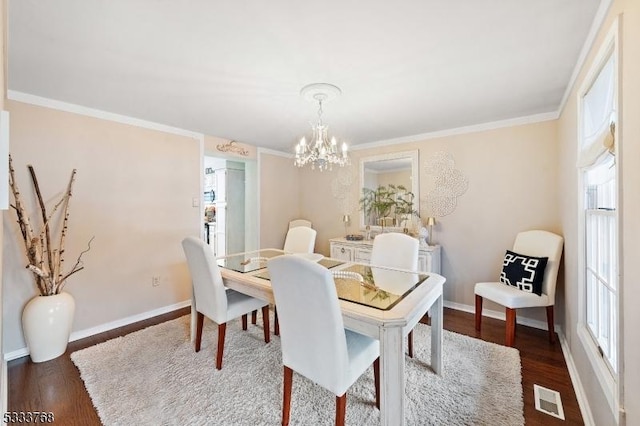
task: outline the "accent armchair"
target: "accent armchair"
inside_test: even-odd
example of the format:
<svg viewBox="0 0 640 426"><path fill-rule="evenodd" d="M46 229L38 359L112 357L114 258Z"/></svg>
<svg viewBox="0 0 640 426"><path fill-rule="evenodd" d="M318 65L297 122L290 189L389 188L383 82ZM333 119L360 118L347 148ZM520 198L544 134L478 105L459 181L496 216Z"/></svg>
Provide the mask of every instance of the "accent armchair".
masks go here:
<svg viewBox="0 0 640 426"><path fill-rule="evenodd" d="M502 282L483 282L475 284L475 329L481 332L482 309L484 297L506 307L506 333L505 340L507 346L513 346L515 339L516 317L516 309L536 307L546 307L549 336L550 343L555 343L554 320L554 311L556 283L559 266L563 248L563 238L553 233L540 230L534 230L517 233L512 254L506 253L503 268L511 263L520 262L526 276L520 280L509 285ZM534 273L531 262L525 258L530 256L541 258L548 258L544 271L541 294L529 291L530 283L534 278ZM507 280L503 276L503 282Z"/></svg>

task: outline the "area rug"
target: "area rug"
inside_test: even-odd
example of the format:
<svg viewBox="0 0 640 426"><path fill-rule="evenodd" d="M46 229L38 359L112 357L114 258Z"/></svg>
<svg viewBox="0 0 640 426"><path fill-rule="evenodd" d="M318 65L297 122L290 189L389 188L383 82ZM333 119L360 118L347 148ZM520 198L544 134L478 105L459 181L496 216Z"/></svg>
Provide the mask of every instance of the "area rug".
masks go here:
<svg viewBox="0 0 640 426"><path fill-rule="evenodd" d="M249 325L248 331L242 331L239 320L228 324L222 371L215 370L215 350L217 339L217 327L206 319L201 352L195 353L189 338L189 317L185 316L71 354L71 358L78 368L103 425L279 425L281 420L282 376L280 341L275 335L269 344L264 344L261 326ZM511 426L524 424L520 358L517 350L446 331L443 340L443 375L437 377L430 368L430 328L420 323L414 331L414 359L406 358L406 392L407 398L406 423L410 425L500 425ZM335 396L301 376L294 374L291 416L291 425L332 425L335 418ZM373 372L371 367L347 392L347 425L374 425L380 422L379 411L375 408Z"/></svg>

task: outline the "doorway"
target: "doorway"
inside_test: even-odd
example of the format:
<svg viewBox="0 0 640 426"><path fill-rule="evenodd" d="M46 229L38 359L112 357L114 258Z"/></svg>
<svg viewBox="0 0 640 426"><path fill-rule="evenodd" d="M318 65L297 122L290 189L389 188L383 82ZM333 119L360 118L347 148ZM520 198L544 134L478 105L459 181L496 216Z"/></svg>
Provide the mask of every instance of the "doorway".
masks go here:
<svg viewBox="0 0 640 426"><path fill-rule="evenodd" d="M205 153L203 160L203 182L204 240L210 244L216 257L257 249L258 243L257 225L258 221L257 196L257 164L255 160L246 160L230 159Z"/></svg>

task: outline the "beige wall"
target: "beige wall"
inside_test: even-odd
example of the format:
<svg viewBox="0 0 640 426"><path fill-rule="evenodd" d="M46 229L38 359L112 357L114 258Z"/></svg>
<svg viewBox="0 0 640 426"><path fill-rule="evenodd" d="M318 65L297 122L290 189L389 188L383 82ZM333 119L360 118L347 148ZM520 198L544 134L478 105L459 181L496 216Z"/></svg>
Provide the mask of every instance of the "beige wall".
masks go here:
<svg viewBox="0 0 640 426"><path fill-rule="evenodd" d="M556 123L551 121L540 123L440 138L399 145L353 151L351 172L355 177L352 193L352 217L358 221L358 169L361 157L415 149L419 149L421 197L429 185L429 178L424 169L424 163L429 154L444 150L453 155L457 166L469 179L469 187L466 193L458 199L457 207L453 213L440 219L434 231L434 241L442 245L442 273L448 279L445 288L445 300L470 306L474 303L473 285L479 281L498 279L504 250L511 247L516 233L522 230L538 228L559 232L560 228L557 204L557 168ZM318 232L316 250L329 255L328 239L343 235L344 229L341 219L342 212L338 201L333 198L331 190L336 173L325 173L304 169L300 175L301 186L308 189L301 191L301 210L304 216L313 221ZM544 312L522 310L519 314L544 321ZM485 308L503 311L503 307L487 302ZM562 299L561 283L557 298Z"/></svg>
<svg viewBox="0 0 640 426"><path fill-rule="evenodd" d="M26 167L28 163L34 165L45 198L51 200L63 190L73 167L78 169L70 210L69 230L66 247L66 265L72 264L89 239L95 235L91 250L83 257L85 269L69 279L66 289L77 300L73 331L79 331L188 300L190 296L189 278L180 242L186 235L200 236L200 209L192 207L192 197L200 197L200 142L192 138L150 130L8 100L7 107L11 114L11 149L18 180L23 194L32 194ZM20 319L24 304L37 293L30 273L24 269L26 259L13 212L5 212L3 218L6 229L4 241L4 311L5 351L10 352L24 347ZM161 276L160 287L151 287L151 276Z"/></svg>
<svg viewBox="0 0 640 426"><path fill-rule="evenodd" d="M469 178L468 191L459 198L454 213L439 219L433 239L442 245L442 271L447 280L445 295L446 300L470 306L474 304L473 288L476 282L498 280L505 249L511 248L517 232L530 229L544 229L555 232L559 232L558 213L556 206L556 183L555 122L545 122L536 124L508 128L426 141L419 144L421 170L420 177L421 187L425 188L430 180L423 166L426 157L432 152L445 151L452 154L457 168ZM544 316L540 309L518 311L518 315L542 320ZM502 306L486 303L485 309L504 311Z"/></svg>
<svg viewBox="0 0 640 426"><path fill-rule="evenodd" d="M283 248L289 221L303 217L300 210L300 192L299 169L292 164L294 159L262 152L258 154L259 181L260 231L260 248ZM314 224L315 229L318 224Z"/></svg>
<svg viewBox="0 0 640 426"><path fill-rule="evenodd" d="M577 92L615 17L621 14L621 104L619 149L621 154L617 161L622 175L621 226L623 245L622 261L623 323L623 335L625 368L624 377L624 404L626 412L626 425L640 424L640 369L634 366L640 358L640 335L637 331L637 326L640 322L640 288L637 284L640 268L638 257L640 250L640 194L637 189L640 178L640 80L640 4L637 0L615 0L559 120L558 130L560 171L560 198L562 227L567 239L565 254L566 310L563 327L596 424L614 424L613 415L604 397L576 331L578 320L578 259L577 230L578 205L576 160L577 148Z"/></svg>

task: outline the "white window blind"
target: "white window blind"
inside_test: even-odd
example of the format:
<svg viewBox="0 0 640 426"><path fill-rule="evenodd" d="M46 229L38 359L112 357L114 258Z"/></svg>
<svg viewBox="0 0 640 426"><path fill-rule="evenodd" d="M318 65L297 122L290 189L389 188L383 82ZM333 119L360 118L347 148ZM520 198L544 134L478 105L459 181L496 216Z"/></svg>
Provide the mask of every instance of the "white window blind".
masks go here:
<svg viewBox="0 0 640 426"><path fill-rule="evenodd" d="M615 68L613 54L606 62L598 76L583 98L582 103L582 131L581 148L577 164L580 168L592 166L605 152L609 151L613 152L614 141L612 123L615 125Z"/></svg>

